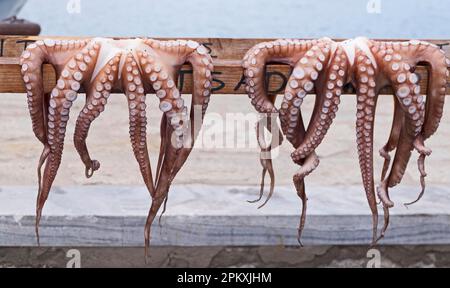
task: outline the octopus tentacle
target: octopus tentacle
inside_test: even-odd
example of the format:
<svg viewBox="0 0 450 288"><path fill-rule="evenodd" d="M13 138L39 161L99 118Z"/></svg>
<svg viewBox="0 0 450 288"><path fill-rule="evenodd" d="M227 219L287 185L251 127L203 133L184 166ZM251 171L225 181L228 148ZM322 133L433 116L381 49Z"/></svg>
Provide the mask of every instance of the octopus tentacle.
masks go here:
<svg viewBox="0 0 450 288"><path fill-rule="evenodd" d="M165 131L161 131L161 135L165 134L161 139L166 139L164 145L164 152L160 150L160 154L164 153L162 164L157 165L160 167L156 177L157 180L156 187L152 194L152 202L147 219L144 231L145 243L145 252L147 256L150 243L151 226L161 205L164 201L166 193L161 193L159 187L160 181L169 181L162 176L164 175L170 175L170 170L167 172L168 160L172 166L176 159L177 153L168 153L167 151L172 148L178 151L182 144L182 139L184 132L184 123L187 117L186 107L178 89L172 76L173 72L167 66L152 55L149 55L145 52L138 52L138 56L143 70L142 72L144 77L149 80L158 98L160 98L160 109L163 113L164 120L161 123L161 127ZM166 123L165 127L162 126Z"/></svg>
<svg viewBox="0 0 450 288"><path fill-rule="evenodd" d="M160 175L162 163L163 163L164 157L166 150L167 147L166 130L168 126L167 119L166 121L166 116L163 114L161 118L160 125L160 147L158 159L157 164L157 168L156 172L155 183L158 183Z"/></svg>
<svg viewBox="0 0 450 288"><path fill-rule="evenodd" d="M306 95L313 90L315 81L319 78L319 72L321 72L328 57L329 48L313 46L317 48L308 50L302 58L294 65L292 73L288 80L285 90L283 101L280 110L280 118L283 130L289 142L293 143L296 133L296 127L298 123L300 108ZM322 51L326 48L328 51ZM303 143L306 140L302 140Z"/></svg>
<svg viewBox="0 0 450 288"><path fill-rule="evenodd" d="M393 187L400 182L403 176L412 151L414 147L415 140L421 131L424 117L424 107L423 98L421 95L417 95L420 91L420 87L414 83L417 83L415 74L408 72L404 74L403 73L397 74L397 80L403 82L402 74L408 77L410 84L393 85L399 102L405 114L404 121L405 126L402 128L401 137L402 141L399 142L391 171L389 175L389 187ZM416 144L416 147L421 154L429 154L428 149L421 149Z"/></svg>
<svg viewBox="0 0 450 288"><path fill-rule="evenodd" d="M306 133L302 117L300 108L304 98L314 87L314 83L319 77L319 72L324 68L324 62L327 62L329 57L329 49L323 45L318 45L308 51L302 59L294 66L293 71L287 83L288 83L280 110L280 118L283 130L288 140L296 149L306 141ZM304 182L304 178L314 170L319 165L319 159L313 150L307 158L300 159L297 163L302 166L298 172L294 175L293 180L298 195L302 202L302 209L300 218L300 222L298 230L298 240L301 246L301 236L306 220L307 200ZM316 97L316 106L320 105L319 96Z"/></svg>
<svg viewBox="0 0 450 288"><path fill-rule="evenodd" d="M323 85L318 85L316 101L317 103L315 108L303 142L291 155L294 162L298 161L311 153L321 142L324 138L337 112L340 101L340 96L342 93L342 89L347 80L347 74L348 64L347 57L342 48L338 46L331 60L329 68L319 80L324 81ZM323 67L323 62L320 62L321 66L315 68ZM289 85L295 85L295 81Z"/></svg>
<svg viewBox="0 0 450 288"><path fill-rule="evenodd" d="M186 109L184 104L184 100L180 97L180 92L176 86L175 80L170 77L172 72L170 68L153 54L150 54L144 51L139 51L137 54L138 60L142 68L142 75L146 80L146 82L150 83L157 96L160 100L159 109L168 116L169 122L176 132L177 136L175 139L176 143L172 143L180 148L182 144L183 128L184 118L177 116L183 113Z"/></svg>
<svg viewBox="0 0 450 288"><path fill-rule="evenodd" d="M82 81L87 78L92 73L93 68L100 46L97 44L93 44L81 52L77 53L67 64L62 72L56 86L52 91L49 103L48 128L48 143L50 150L44 170L42 187L38 194L38 198L36 210L36 223L35 223L38 240L39 240L38 228L44 204L47 199L61 161L67 122L69 118L69 110L77 96L77 93L80 88ZM90 58L93 57L94 61Z"/></svg>
<svg viewBox="0 0 450 288"><path fill-rule="evenodd" d="M92 122L103 112L113 86L118 76L118 67L120 60L121 53L117 53L115 57L108 62L88 86L86 96L87 100L77 119L74 135L74 141L75 147L81 159L85 166L85 174L87 178L90 178L96 170L100 169L100 163L96 160L92 160L87 149L86 140Z"/></svg>
<svg viewBox="0 0 450 288"><path fill-rule="evenodd" d="M385 158L381 174L381 181L383 181L389 168L391 157L389 153L396 149L400 137L400 133L403 123L404 117L404 113L394 95L394 110L393 121L389 138L385 145L381 148L379 152L381 157Z"/></svg>
<svg viewBox="0 0 450 288"><path fill-rule="evenodd" d="M419 57L418 62L424 62L429 66L428 85L425 107L425 117L421 134L415 139L414 146L416 150L420 153L418 160L418 166L420 174L421 191L416 199L409 203L405 203L406 206L413 204L420 200L424 194L425 190L425 178L427 175L425 171L425 157L431 154L431 150L424 146L424 141L436 132L443 113L443 108L445 100L447 81L449 74L447 67L450 65L450 60L446 58L445 53L434 45L429 44L426 42L419 42L420 45L416 42L410 41L410 45L415 46L415 50ZM420 46L425 46L424 48Z"/></svg>
<svg viewBox="0 0 450 288"><path fill-rule="evenodd" d="M246 91L247 91L252 104L259 113L276 113L277 111L267 94L266 89L265 78L266 64L270 62L278 62L293 65L314 45L318 44L318 40L309 40L305 41L293 40L281 40L260 43L249 50L246 54L243 59L242 65L244 69L244 75L246 78Z"/></svg>
<svg viewBox="0 0 450 288"><path fill-rule="evenodd" d="M373 138L375 114L378 95L376 84L377 70L374 63L358 48L355 67L356 92L357 98L357 118L356 123L357 141L357 145L359 157L359 162L362 178L367 200L372 214L372 246L376 243L377 239L378 217L378 212L376 200L374 175L373 166Z"/></svg>
<svg viewBox="0 0 450 288"><path fill-rule="evenodd" d="M421 99L413 94L417 93L421 90L415 83L414 77L411 77L411 73L407 72L405 74L410 83L408 84L403 78L402 73L399 73L391 78L395 77L395 79L391 79L393 87L399 103L404 113L404 126L402 127L400 137L401 141L399 141L391 170L388 177L382 181L377 190L378 195L383 204L385 212L385 224L382 230L380 238L383 237L388 226L389 220L389 208L393 207L394 203L389 198L388 188L392 187L398 183L403 175L412 151L414 147L414 140L420 132L424 113L424 106Z"/></svg>
<svg viewBox="0 0 450 288"><path fill-rule="evenodd" d="M421 190L418 196L414 201L405 203L404 204L406 207L415 203L419 201L423 196L425 192L425 186L426 186L425 182L425 178L427 175L427 173L425 171L425 163L424 165L425 159L425 154L421 154L418 159L418 167L420 175L420 178Z"/></svg>
<svg viewBox="0 0 450 288"><path fill-rule="evenodd" d="M371 49L377 59L380 70L393 88L399 105L404 112L404 126L402 129L400 139L394 160L394 163L387 179L383 180L392 183L399 182L404 173L405 169L413 148L412 144L415 138L421 130L421 125L423 122L423 108L422 99L413 95L420 92L420 87L416 85L418 79L416 75L411 73L407 58L397 46L401 45L389 43L371 41ZM386 206L392 207L393 203L389 198L386 189L387 185L381 184L378 190L379 197Z"/></svg>
<svg viewBox="0 0 450 288"><path fill-rule="evenodd" d="M161 191L168 191L170 183L184 164L193 148L196 139L199 133L210 98L212 86L212 78L213 68L212 60L205 47L194 41L186 41L182 40L174 41L165 41L151 40L150 46L158 51L158 53L167 54L175 58L175 65L180 66L186 62L191 64L193 71L193 90L190 111L189 121L185 123L185 129L190 133L185 135L183 148L178 151L171 146L166 147L164 150L160 150L160 155L167 155L173 153L179 153L175 162L168 162L168 165L172 165L170 175L163 175L159 174L157 187L161 187ZM167 131L161 134L161 139L164 140L172 134ZM172 77L174 79L178 79L174 70ZM158 160L161 166L166 160ZM186 118L186 114L181 116ZM162 131L165 129L161 126Z"/></svg>
<svg viewBox="0 0 450 288"><path fill-rule="evenodd" d="M302 234L305 224L306 220L307 204L308 199L306 195L304 183L304 178L317 168L319 164L319 159L314 151L305 158L303 163L300 169L296 173L293 177L293 181L298 195L302 202L302 208L298 230L298 241L301 246L303 246L301 239Z"/></svg>
<svg viewBox="0 0 450 288"><path fill-rule="evenodd" d="M266 114L264 119L260 121L267 121L267 117L272 117L267 113L273 113L277 114L278 110L274 106L274 99L270 98L266 91L265 78L265 65L269 62L280 62L293 66L314 45L331 42L325 39L309 41L287 40L280 39L276 41L261 43L249 50L244 57L242 67L243 65L246 84L246 91L248 92L253 104L258 112ZM264 180L265 172L268 171L271 178L269 196L265 203L258 208L261 208L266 203L273 193L274 181L274 176L270 154L270 150L276 147L271 147L272 145L263 149L260 144L261 152L261 162L263 168L262 173L262 178L260 190L261 199L264 186ZM279 145L282 141L282 135L278 133ZM259 140L261 135L257 135ZM258 129L257 132L262 133ZM277 130L280 131L279 127Z"/></svg>
<svg viewBox="0 0 450 288"><path fill-rule="evenodd" d="M160 41L158 50L162 53L168 53L178 58L176 64L180 65L186 62L190 63L193 68L193 90L190 111L189 122L186 108L179 114L166 119L167 124L165 128L161 125L161 131L162 139L171 139L174 132L173 128L168 124L175 119L181 118L185 129L191 133L179 136L184 136L184 142L182 147L166 143L164 151L159 151L164 154L162 162L161 160L160 172L158 176L156 191L148 217L145 231L146 237L146 245L149 245L150 233L151 225L162 203L162 199L166 201L170 186L174 178L185 162L193 148L196 139L202 125L204 116L209 102L212 85L212 77L213 67L212 60L205 47L193 41L180 41L172 42L177 44L174 49L168 49L167 45ZM175 70L168 76L175 78Z"/></svg>
<svg viewBox="0 0 450 288"><path fill-rule="evenodd" d="M393 61L391 68L394 72L403 67L407 72L406 77L409 81L418 82L418 77L411 72L418 63L425 63L430 66L429 73L429 79L427 95L427 100L423 109L423 98L420 94L420 87L415 86L415 94L414 99L419 102L421 126L418 123L416 129L423 127L420 132L414 137L412 146L420 153L418 163L420 175L420 180L422 189L420 195L423 195L425 187L425 180L424 161L425 157L431 153L431 150L424 146L424 140L435 132L438 126L442 113L444 102L445 88L447 71L445 55L434 45L421 41L413 41L398 43L382 43L376 46L384 46L385 49L373 48L378 51L385 62ZM409 143L409 148L398 149L398 160L394 160L394 164L391 170L393 174L388 186L392 187L399 183L403 177L404 171L411 155L411 152L400 152L412 149ZM395 80L403 80L406 76L396 73L392 74L400 78ZM395 60L402 60L402 63L398 64ZM409 141L410 143L412 137L409 133ZM415 114L414 118L419 118ZM409 121L405 117L405 122ZM405 142L404 146L407 146ZM408 135L408 133L403 134Z"/></svg>
<svg viewBox="0 0 450 288"><path fill-rule="evenodd" d="M258 199L247 201L250 203L254 203L259 202L262 198L264 190L265 178L266 173L268 173L270 178L270 187L268 195L266 199L258 208L259 209L265 206L271 198L273 194L275 185L275 177L273 167L271 151L277 147L281 144L283 140L283 136L281 131L276 121L276 117L265 115L256 123L256 132L257 136L258 144L260 148L260 162L263 169L262 174L260 186L260 191ZM275 134L278 136L273 136L269 145L265 142L264 129L267 129L268 132L273 135ZM278 133L274 132L278 130ZM275 100L275 97L272 98Z"/></svg>
<svg viewBox="0 0 450 288"><path fill-rule="evenodd" d="M210 99L213 79L212 75L214 68L210 55L206 53L206 48L203 46L199 46L188 54L187 53L186 61L192 65L193 69L193 90L190 111L190 120L187 124L187 129L190 129L189 137L186 137L185 143L182 149L180 150L179 155L172 169L172 173L171 178L174 178L181 168L187 159L193 148L203 123L204 118Z"/></svg>
<svg viewBox="0 0 450 288"><path fill-rule="evenodd" d="M138 162L141 173L150 195L154 195L155 191L151 168L147 145L146 123L147 123L145 98L146 100L142 78L138 67L138 63L131 53L127 54L125 60L124 68L122 71L122 86L128 101L130 127L129 132L133 150L135 157Z"/></svg>
<svg viewBox="0 0 450 288"><path fill-rule="evenodd" d="M446 58L444 51L439 49L437 46L423 41L419 42L415 41L410 41L409 44L412 48L412 52L417 59L416 62L421 62L429 65L428 85L425 111L425 120L423 124L423 128L421 134L424 141L436 132L443 114L443 110L447 84L447 78L449 74L447 66L450 66L450 60Z"/></svg>
<svg viewBox="0 0 450 288"><path fill-rule="evenodd" d="M24 82L27 93L27 97L28 107L32 122L33 132L40 142L46 145L47 141L46 135L47 129L45 117L46 117L42 68L44 63L49 63L53 65L57 71L61 69L62 63L65 64L70 55L86 46L87 42L83 40L81 41L64 41L45 39L29 45L22 54L20 60L22 77Z"/></svg>

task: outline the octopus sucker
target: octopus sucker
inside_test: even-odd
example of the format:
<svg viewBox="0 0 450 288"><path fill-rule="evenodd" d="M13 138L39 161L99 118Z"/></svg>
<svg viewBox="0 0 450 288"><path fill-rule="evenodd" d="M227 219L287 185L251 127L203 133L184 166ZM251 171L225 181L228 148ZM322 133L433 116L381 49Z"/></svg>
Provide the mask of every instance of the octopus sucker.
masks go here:
<svg viewBox="0 0 450 288"><path fill-rule="evenodd" d="M118 67L121 55L119 52L115 56L97 75L87 87L86 102L77 119L74 135L74 141L75 147L80 156L81 159L85 166L85 176L88 178L92 177L93 173L100 168L100 163L96 160L92 160L87 149L86 141L91 123L104 111L106 105L114 83L118 77Z"/></svg>
<svg viewBox="0 0 450 288"><path fill-rule="evenodd" d="M61 161L65 132L71 106L77 97L77 93L82 87L87 93L86 102L78 118L74 135L75 146L86 168L85 174L89 178L100 165L98 161L91 159L86 144L86 140L90 126L104 109L108 98L113 88L122 88L128 100L131 144L146 186L152 198L152 202L144 232L147 256L150 233L150 227L156 213L167 195L171 183L190 153L196 137L199 132L211 95L213 68L212 60L206 48L194 41L179 40L175 41L160 41L149 39L120 39L96 38L89 40L73 41L57 41L49 39L31 44L21 56L21 69L28 96L29 108L35 135L45 145L38 164L39 189L36 210L36 233L39 243L39 232L38 228L43 208ZM163 113L160 129L162 138L156 176L153 180L146 140L147 124L145 99L146 93L152 90L160 100L159 108ZM194 88L190 119L187 108L180 94L176 81L178 70L186 61L193 66L194 76ZM56 71L58 81L47 99L43 93L42 64L51 63ZM45 165L41 182L41 167Z"/></svg>

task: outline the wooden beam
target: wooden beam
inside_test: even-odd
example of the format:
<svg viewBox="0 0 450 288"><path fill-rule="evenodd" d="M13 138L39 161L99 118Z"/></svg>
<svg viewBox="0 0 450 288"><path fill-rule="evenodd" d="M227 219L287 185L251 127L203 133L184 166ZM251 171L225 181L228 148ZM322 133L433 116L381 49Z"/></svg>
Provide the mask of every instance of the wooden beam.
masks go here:
<svg viewBox="0 0 450 288"><path fill-rule="evenodd" d="M264 41L273 40L271 39L235 39L213 38L194 38L193 40L200 42L208 48L213 58L215 69L214 74L213 89L215 94L246 94L244 88L240 62L246 52L257 43ZM25 92L24 86L21 78L18 58L27 45L40 39L48 38L65 39L70 39L67 37L46 37L0 36L0 93L21 93ZM286 65L268 65L266 77L269 84L269 91L272 93L283 93L288 78L290 73L290 68ZM177 84L182 88L182 93L192 93L192 68L188 65L183 65ZM55 73L53 67L49 65L44 65L44 88L47 93L55 86ZM426 93L427 81L427 71L425 67L418 67L417 72L420 78L422 93ZM440 46L445 52L450 59L450 40L430 40L428 41ZM346 88L346 94L354 94L353 88L350 86ZM385 89L382 93L391 94L390 89ZM450 84L446 93L450 95Z"/></svg>

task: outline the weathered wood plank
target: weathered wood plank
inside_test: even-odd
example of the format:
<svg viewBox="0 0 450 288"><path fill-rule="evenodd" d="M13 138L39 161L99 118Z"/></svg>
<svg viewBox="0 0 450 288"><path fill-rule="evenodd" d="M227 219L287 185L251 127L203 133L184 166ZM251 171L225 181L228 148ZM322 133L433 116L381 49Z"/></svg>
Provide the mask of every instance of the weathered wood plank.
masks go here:
<svg viewBox="0 0 450 288"><path fill-rule="evenodd" d="M215 67L213 87L213 92L217 94L245 94L242 75L242 69L240 66L240 62L246 51L256 44L262 41L272 40L270 39L243 39L209 38L194 38L194 40L204 44L209 49L214 61ZM0 76L0 93L21 93L25 91L20 75L20 69L18 63L18 58L26 46L42 37L4 36L0 36L0 57ZM269 91L272 93L282 93L286 84L291 69L285 65L269 65L266 76L269 84ZM192 71L189 65L183 65L178 81L183 93L192 93ZM55 74L51 65L44 65L45 92L49 92L55 84ZM427 70L423 67L418 67L417 72L420 76L422 93L426 93L427 79ZM428 40L442 48L450 58L450 40ZM354 94L352 87L347 87L346 93L350 94ZM390 89L386 89L382 92L387 94L391 93ZM446 93L450 95L450 84ZM68 37L51 37L63 39Z"/></svg>
<svg viewBox="0 0 450 288"><path fill-rule="evenodd" d="M244 88L241 67L229 61L214 60L215 68L213 86L213 90L215 94L246 94ZM17 58L12 58L2 57L0 60L0 93L24 93L25 89L21 78L20 69ZM290 73L290 67L283 65L269 65L266 76L269 84L269 91L272 93L282 93ZM191 93L192 89L192 68L188 65L184 65L181 70L178 81L183 93ZM55 84L55 72L51 65L44 65L44 87L46 92L50 92ZM422 93L426 93L427 81L428 78L426 69L420 66L416 71L420 77L420 82ZM353 87L346 87L346 93L350 94L354 94ZM392 92L389 88L381 92L388 94ZM447 90L447 94L450 94L450 85Z"/></svg>
<svg viewBox="0 0 450 288"><path fill-rule="evenodd" d="M297 245L297 227L299 219L299 203L292 186L276 186L277 197L272 198L269 205L260 210L245 201L258 194L258 187L192 185L174 185L171 189L171 197L167 212L162 219L162 227L155 222L152 229L152 245L200 246L287 245ZM143 229L148 211L148 193L144 187L108 186L93 186L60 187L49 199L40 226L40 238L42 246L141 246L143 242ZM309 186L314 193L303 236L303 243L308 246L317 245L369 245L371 238L371 215L359 186L348 186L344 188ZM400 207L392 210L391 223L387 235L379 244L450 244L450 216L447 208L449 199L441 196L449 193L450 188L433 186L428 188L426 199L422 199L419 205L409 210ZM1 187L0 200L0 246L36 246L34 220L35 198L30 196L34 195L36 187ZM398 187L396 202L401 203L410 199L410 192L414 187ZM441 199L438 206L433 199Z"/></svg>

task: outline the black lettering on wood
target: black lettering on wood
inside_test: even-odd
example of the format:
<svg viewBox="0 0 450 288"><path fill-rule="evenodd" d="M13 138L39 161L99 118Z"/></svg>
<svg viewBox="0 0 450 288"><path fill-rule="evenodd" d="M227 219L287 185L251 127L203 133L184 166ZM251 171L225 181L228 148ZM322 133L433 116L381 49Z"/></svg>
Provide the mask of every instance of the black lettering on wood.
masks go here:
<svg viewBox="0 0 450 288"><path fill-rule="evenodd" d="M245 78L244 74L242 74L240 79L239 81L234 88L233 91L238 91L241 87L241 86L246 84Z"/></svg>
<svg viewBox="0 0 450 288"><path fill-rule="evenodd" d="M202 43L203 47L204 45L205 47L212 58L217 58L217 55L213 55L212 53L212 49L211 46L213 46L213 43L209 42L205 42L207 43Z"/></svg>
<svg viewBox="0 0 450 288"><path fill-rule="evenodd" d="M186 70L180 69L179 74L178 83L178 87L180 92L182 91L184 86L185 76L187 74L193 74L193 70Z"/></svg>
<svg viewBox="0 0 450 288"><path fill-rule="evenodd" d="M19 40L15 42L18 44L23 43L24 43L24 47L23 51L24 50L27 48L28 44L36 42L33 40Z"/></svg>
<svg viewBox="0 0 450 288"><path fill-rule="evenodd" d="M3 52L5 39L0 39L0 57L4 56L3 55Z"/></svg>
<svg viewBox="0 0 450 288"><path fill-rule="evenodd" d="M217 83L219 84L215 87L214 88L214 84L211 90L213 92L218 91L224 88L225 87L225 83L222 80L218 79L217 79L213 77L213 82ZM221 72L213 72L212 75L220 75L223 73Z"/></svg>
<svg viewBox="0 0 450 288"><path fill-rule="evenodd" d="M265 79L266 77L266 81L265 81L267 86L266 89L270 94L277 94L283 91L284 91L285 88L287 83L287 78L283 73L276 71L272 71L270 72L266 72ZM270 81L272 78L273 77L279 77L282 81L281 85L273 90L269 90L268 88L270 87Z"/></svg>

